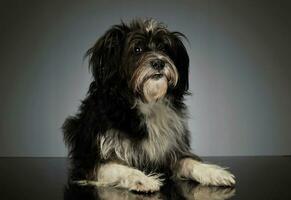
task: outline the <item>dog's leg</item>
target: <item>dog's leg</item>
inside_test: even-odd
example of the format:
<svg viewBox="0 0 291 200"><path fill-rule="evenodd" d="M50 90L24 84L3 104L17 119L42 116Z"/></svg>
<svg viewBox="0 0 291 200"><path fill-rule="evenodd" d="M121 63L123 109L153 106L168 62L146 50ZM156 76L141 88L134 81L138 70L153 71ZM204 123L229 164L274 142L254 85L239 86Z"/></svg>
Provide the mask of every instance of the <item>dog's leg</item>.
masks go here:
<svg viewBox="0 0 291 200"><path fill-rule="evenodd" d="M88 185L105 186L109 186L127 189L131 191L144 192L154 192L159 190L163 180L159 179L159 175L147 175L142 172L138 170L121 164L113 163L107 163L100 166L97 173L97 181L78 181L79 184Z"/></svg>
<svg viewBox="0 0 291 200"><path fill-rule="evenodd" d="M178 179L182 179L195 180L203 185L222 186L230 186L235 184L235 179L234 175L233 175L225 169L219 166L210 164L203 163L190 158L185 158L181 160L180 160L177 167L175 174Z"/></svg>

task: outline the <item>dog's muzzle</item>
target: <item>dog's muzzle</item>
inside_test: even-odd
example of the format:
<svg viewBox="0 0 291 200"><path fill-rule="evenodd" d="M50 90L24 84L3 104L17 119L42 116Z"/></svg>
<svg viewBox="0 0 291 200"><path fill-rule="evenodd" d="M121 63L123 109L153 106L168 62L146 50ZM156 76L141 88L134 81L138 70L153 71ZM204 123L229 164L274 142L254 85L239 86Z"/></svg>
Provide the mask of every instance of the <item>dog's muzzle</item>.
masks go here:
<svg viewBox="0 0 291 200"><path fill-rule="evenodd" d="M167 93L168 87L175 87L178 81L178 73L176 67L173 62L168 56L163 53L151 52L143 54L139 61L137 69L134 72L131 81L131 85L135 94L139 95L143 101L148 102L156 101L164 97Z"/></svg>

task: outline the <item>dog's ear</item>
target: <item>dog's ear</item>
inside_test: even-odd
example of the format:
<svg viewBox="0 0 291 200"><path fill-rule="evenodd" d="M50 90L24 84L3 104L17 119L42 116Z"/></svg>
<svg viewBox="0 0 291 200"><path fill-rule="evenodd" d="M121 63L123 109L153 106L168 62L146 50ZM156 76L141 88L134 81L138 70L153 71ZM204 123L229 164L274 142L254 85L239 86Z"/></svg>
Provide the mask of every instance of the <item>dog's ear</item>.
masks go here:
<svg viewBox="0 0 291 200"><path fill-rule="evenodd" d="M123 22L121 25L115 25L104 34L94 45L94 46L89 49L86 54L89 58L89 66L90 68L96 83L102 85L106 83L106 82L114 77L118 71L118 65L120 62L123 45L124 45L125 35L128 28Z"/></svg>
<svg viewBox="0 0 291 200"><path fill-rule="evenodd" d="M183 38L187 40L186 36L183 34L179 32L172 32L171 35L171 44L173 51L173 58L179 74L179 77L178 82L176 87L177 89L176 93L177 92L181 94L187 94L188 92L187 93L189 86L189 57L186 49L182 41Z"/></svg>

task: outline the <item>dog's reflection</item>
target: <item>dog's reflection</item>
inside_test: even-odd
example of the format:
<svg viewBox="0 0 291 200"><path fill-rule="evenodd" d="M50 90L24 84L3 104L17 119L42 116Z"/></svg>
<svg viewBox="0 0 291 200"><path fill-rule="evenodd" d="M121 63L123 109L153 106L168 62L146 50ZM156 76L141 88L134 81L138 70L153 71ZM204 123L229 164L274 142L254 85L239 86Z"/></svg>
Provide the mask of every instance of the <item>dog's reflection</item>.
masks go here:
<svg viewBox="0 0 291 200"><path fill-rule="evenodd" d="M225 200L229 199L235 195L235 189L227 187L212 187L204 186L190 182L186 181L182 181L174 183L172 182L167 183L162 187L160 192L152 193L153 194L136 193L130 192L126 190L111 187L107 187L79 186L75 184L69 184L66 188L64 194L64 199L67 200Z"/></svg>
<svg viewBox="0 0 291 200"><path fill-rule="evenodd" d="M199 184L195 184L187 182L181 182L179 186L180 191L183 195L186 200L225 200L229 199L235 195L235 189L230 187L221 187L203 186Z"/></svg>

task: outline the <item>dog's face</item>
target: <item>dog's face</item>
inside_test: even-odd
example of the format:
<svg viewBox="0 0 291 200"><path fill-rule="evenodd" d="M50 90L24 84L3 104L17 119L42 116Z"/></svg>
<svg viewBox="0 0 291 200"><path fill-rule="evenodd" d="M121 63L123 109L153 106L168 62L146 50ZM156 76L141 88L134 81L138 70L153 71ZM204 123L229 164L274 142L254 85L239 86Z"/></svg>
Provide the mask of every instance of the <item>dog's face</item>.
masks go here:
<svg viewBox="0 0 291 200"><path fill-rule="evenodd" d="M122 81L126 82L126 86L136 98L140 98L143 102L149 102L156 101L163 98L167 95L171 95L182 96L188 89L188 76L189 60L188 55L180 37L184 37L183 34L176 32L171 32L163 25L153 20L135 20L129 25L123 24L114 26L104 34L86 54L91 56L90 62L95 80L100 86L105 87L109 84L118 84Z"/></svg>

